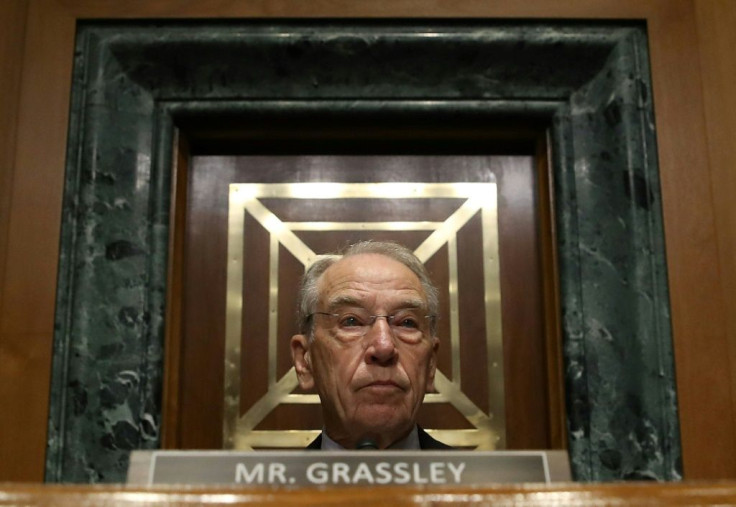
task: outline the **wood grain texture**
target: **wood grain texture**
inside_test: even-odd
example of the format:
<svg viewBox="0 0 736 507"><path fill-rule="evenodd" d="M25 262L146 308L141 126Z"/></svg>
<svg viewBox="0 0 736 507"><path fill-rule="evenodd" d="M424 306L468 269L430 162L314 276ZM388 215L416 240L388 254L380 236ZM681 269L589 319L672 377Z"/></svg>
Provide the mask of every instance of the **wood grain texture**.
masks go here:
<svg viewBox="0 0 736 507"><path fill-rule="evenodd" d="M736 483L665 484L640 483L597 485L568 484L542 485L489 485L478 487L356 487L289 489L228 487L213 488L182 486L135 488L119 486L3 485L0 489L0 505L108 506L113 505L179 506L184 505L281 505L317 506L332 505L370 506L467 506L471 505L536 506L562 505L567 506L609 506L632 505L662 506L685 505L736 505Z"/></svg>
<svg viewBox="0 0 736 507"><path fill-rule="evenodd" d="M170 259L169 263L167 296L166 331L164 350L165 354L164 365L161 428L161 448L172 449L180 448L179 429L181 358L182 349L181 336L183 280L182 275L182 268L184 261L184 250L183 246L185 227L189 163L190 159L188 143L178 132L174 144L175 153L173 159L175 163L172 169L172 202L170 223L169 244Z"/></svg>
<svg viewBox="0 0 736 507"><path fill-rule="evenodd" d="M27 12L27 0L12 0L0 3L0 77L0 125L4 126L0 130L0 284L4 279L8 242L8 228L11 205L14 160L15 156L16 130L21 81L23 45L25 36L25 24ZM0 291L0 315L2 311L4 291Z"/></svg>
<svg viewBox="0 0 736 507"><path fill-rule="evenodd" d="M9 227L12 205L12 196L18 115L20 98L26 16L28 5L25 0L0 2L0 125L0 225L0 316L4 302L9 296L4 287L7 269L15 269L6 262L10 242ZM0 480L15 480L39 474L38 463L17 462L15 457L24 451L23 444L44 445L37 435L26 435L19 447L15 438L6 438L5 435L16 436L27 420L41 419L44 415L34 413L35 406L29 411L22 410L29 405L22 405L25 399L47 391L49 385L40 386L33 377L28 383L19 386L18 382L40 350L33 348L33 337L6 334L0 331L0 406L3 410L0 420L0 435L4 436L0 445ZM36 447L29 453L43 456L43 450ZM49 351L42 347L41 356L48 357ZM0 319L0 330L6 329L6 323Z"/></svg>
<svg viewBox="0 0 736 507"><path fill-rule="evenodd" d="M568 449L564 385L564 362L563 358L560 291L557 251L557 238L554 213L555 205L553 183L553 169L550 162L550 140L541 138L537 140L536 153L537 171L539 176L538 195L540 213L539 236L543 278L542 285L544 312L543 320L545 327L547 390L547 403L549 414L549 446L554 449Z"/></svg>
<svg viewBox="0 0 736 507"><path fill-rule="evenodd" d="M504 1L466 0L451 2L440 0L404 0L369 2L350 0L314 0L307 2L295 0L133 0L122 2L115 0L57 0L73 16L89 18L169 18L290 17L295 18L332 17L341 18L358 17L379 18L394 17L429 18L433 17L470 18L488 17L503 18L568 18L643 19L666 8L667 0L621 0L614 2L607 0L574 0L563 2L551 2L547 0L531 0L523 2Z"/></svg>
<svg viewBox="0 0 736 507"><path fill-rule="evenodd" d="M7 227L6 267L2 281L3 304L0 315L0 368L3 372L2 409L0 424L3 454L10 458L0 460L0 480L43 480L49 384L61 206L74 29L73 18L66 16L52 3L30 2L22 64L21 93L17 104L18 110L16 152L13 158L10 212L3 226Z"/></svg>
<svg viewBox="0 0 736 507"><path fill-rule="evenodd" d="M8 294L4 287L7 269L15 268L7 263L9 243L9 227L12 205L13 171L15 164L15 155L18 113L20 99L26 14L28 6L25 0L0 2L0 126L0 212L0 317ZM15 435L23 424L23 419L38 417L34 414L15 409L19 402L39 391L43 394L48 388L47 384L39 390L37 384L20 386L16 385L28 365L28 358L36 352L27 347L28 337L6 334L0 331L0 407L11 408L0 417L0 435ZM4 437L0 447L0 479L11 480L38 472L36 464L32 465L28 470L12 465L14 455L23 450L14 445L14 439L6 441ZM34 434L29 440L34 444L42 444ZM7 328L5 322L0 319L0 330ZM48 357L48 349L41 352Z"/></svg>
<svg viewBox="0 0 736 507"><path fill-rule="evenodd" d="M722 284L726 311L726 330L728 341L732 425L736 432L736 296L736 210L733 197L736 193L736 95L734 87L736 83L736 58L733 53L736 48L736 3L730 0L697 0L695 6L701 64L706 129L719 255L719 273ZM725 389L729 379L724 377L720 381ZM715 412L711 412L712 416L718 417Z"/></svg>
<svg viewBox="0 0 736 507"><path fill-rule="evenodd" d="M688 1L668 2L669 8L650 20L649 29L654 93L668 269L685 478L736 477L736 449L729 379L732 366L729 362L725 311L718 257L717 230L711 192L711 179L705 135L698 41L692 2Z"/></svg>
<svg viewBox="0 0 736 507"><path fill-rule="evenodd" d="M2 407L0 417L0 481L42 481L44 474L44 462L46 443L46 422L48 418L48 394L50 371L50 358L48 336L43 334L19 334L1 333L0 338L0 406Z"/></svg>
<svg viewBox="0 0 736 507"><path fill-rule="evenodd" d="M12 191L12 206L9 221L7 264L4 285L6 297L0 317L3 324L2 333L49 333L53 326L59 235L73 50L74 19L57 10L53 2L31 2L29 12L24 55L15 162Z"/></svg>
<svg viewBox="0 0 736 507"><path fill-rule="evenodd" d="M0 146L1 182L10 186L0 193L0 223L0 260L5 266L0 288L4 301L0 311L1 347L34 358L23 377L45 378L50 363L63 175L75 18L288 17L456 17L645 19L649 30L665 226L685 473L690 478L736 477L736 420L734 368L735 356L732 292L735 282L733 180L734 151L729 142L736 122L732 92L733 5L729 0L568 0L564 2L533 0L527 2L471 0L453 2L406 0L366 2L343 0L315 0L308 2L289 0L130 0L31 0L22 62L17 62L18 47L0 47L10 69L10 98L0 103L0 119L7 122L2 143L16 135L17 141ZM10 414L15 411L48 406L48 385L16 379L3 392L0 427L3 431L3 447L38 449L45 440L46 417L40 416L17 427ZM43 474L43 455L26 455L27 465L3 461L0 465L0 478L38 480ZM22 69L22 92L18 103L14 105L12 72ZM5 34L16 24L2 15L0 25ZM37 353L25 350L32 336ZM2 10L25 4L4 2Z"/></svg>

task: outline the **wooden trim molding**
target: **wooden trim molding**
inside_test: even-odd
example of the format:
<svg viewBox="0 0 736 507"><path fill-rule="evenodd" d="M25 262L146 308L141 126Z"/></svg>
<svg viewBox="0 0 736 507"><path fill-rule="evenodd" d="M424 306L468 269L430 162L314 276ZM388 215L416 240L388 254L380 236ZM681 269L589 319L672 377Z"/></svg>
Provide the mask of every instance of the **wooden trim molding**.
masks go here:
<svg viewBox="0 0 736 507"><path fill-rule="evenodd" d="M161 434L161 448L168 449L180 448L178 440L179 411L181 374L180 360L182 351L181 330L183 299L183 284L182 267L185 261L183 244L185 237L184 230L187 201L188 173L190 158L189 146L185 137L177 132L174 147L172 174L172 186L169 244L169 252L170 256L168 274L166 326L164 350L165 354L163 382Z"/></svg>
<svg viewBox="0 0 736 507"><path fill-rule="evenodd" d="M113 485L100 486L60 485L2 485L0 495L8 505L52 505L60 507L125 505L156 506L187 505L225 506L348 505L358 507L379 506L416 506L519 505L527 507L540 507L552 505L582 506L587 505L708 506L733 505L736 501L736 485L732 482L699 482L689 484L618 483L614 484L492 485L477 487L438 486L374 487L289 488L235 487L172 486L136 487Z"/></svg>
<svg viewBox="0 0 736 507"><path fill-rule="evenodd" d="M565 423L565 394L560 388L564 386L564 368L562 340L562 328L560 320L562 314L559 290L559 278L556 229L552 210L556 209L554 188L553 184L554 176L551 164L551 143L550 134L548 131L545 139L537 139L537 167L539 178L540 226L541 252L544 277L542 281L543 291L546 297L544 303L546 347L548 390L547 395L548 399L550 428L549 436L554 448L567 449L567 429Z"/></svg>

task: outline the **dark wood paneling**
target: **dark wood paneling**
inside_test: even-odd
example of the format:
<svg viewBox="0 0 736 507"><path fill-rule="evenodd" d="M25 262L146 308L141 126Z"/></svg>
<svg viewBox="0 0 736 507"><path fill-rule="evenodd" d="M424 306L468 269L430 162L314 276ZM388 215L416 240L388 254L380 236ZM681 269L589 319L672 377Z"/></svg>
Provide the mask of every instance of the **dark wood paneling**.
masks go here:
<svg viewBox="0 0 736 507"><path fill-rule="evenodd" d="M0 77L0 121L4 127L0 131L0 280L4 280L4 274L8 244L8 231L11 206L13 173L15 153L19 99L21 88L22 59L24 43L27 9L27 0L8 0L0 4ZM5 296L0 291L0 310Z"/></svg>
<svg viewBox="0 0 736 507"><path fill-rule="evenodd" d="M542 265L541 236L550 236L551 230L541 230L537 168L535 164L530 167L508 165L499 174L499 238L501 270L501 289L503 310L504 364L506 383L506 403L507 445L509 449L550 448L550 411L547 398L548 385L558 379L548 379L547 370L544 301L560 290L556 284L548 287L549 294L544 293ZM564 420L563 414L558 411L557 416ZM549 338L557 341L556 335ZM544 244L552 245L547 239Z"/></svg>
<svg viewBox="0 0 736 507"><path fill-rule="evenodd" d="M161 434L161 448L179 448L178 434L180 389L182 372L180 363L182 347L181 341L183 317L182 312L184 288L184 247L187 201L188 193L189 147L185 137L177 134L174 146L174 164L172 168L172 188L169 248L169 267L167 275L167 298L166 331L164 351L165 355L163 382Z"/></svg>
<svg viewBox="0 0 736 507"><path fill-rule="evenodd" d="M6 262L9 245L9 232L17 125L27 2L22 0L0 2L0 122L3 126L0 130L0 317L7 294L2 288L5 281ZM36 394L39 386L18 386L18 381L29 364L29 358L36 354L25 345L27 337L2 332L8 325L4 320L0 320L0 407L6 407L11 412L0 416L0 435L12 435L21 437L12 441L0 444L0 480L21 480L38 475L37 458L39 442L35 434L27 434L17 429L24 426L17 416L32 417L37 414L23 412L21 403L28 397ZM37 446L31 460L21 460L20 467L13 456L22 451L22 446L29 444ZM47 402L47 396L41 403Z"/></svg>
<svg viewBox="0 0 736 507"><path fill-rule="evenodd" d="M497 178L505 374L507 447L512 449L551 448L551 418L556 418L555 428L563 426L564 414L560 407L550 408L548 391L562 392L560 377L549 377L548 366L548 338L557 344L558 336L546 337L544 302L558 291L556 284L547 283L548 296L544 294L542 245L552 248L549 229L541 230L538 179L547 166L532 163L533 157L504 157L468 163L457 157L194 157L191 167L184 247L181 366L176 441L184 448L221 448L227 229L227 191L229 182L259 182L320 180L349 181L466 181L488 181L492 170ZM267 392L268 281L269 233L246 212L245 216L242 369L241 409L243 413ZM481 410L488 411L483 284L478 274L482 267L480 215L475 216L458 233L461 338L463 390ZM284 221L376 220L445 219L462 203L456 199L429 201L374 200L342 201L264 199L263 203ZM288 340L296 331L294 324L295 287L304 267L282 247L279 254L280 280L278 378L291 367ZM300 232L296 234L315 252L330 252L359 239L395 239L415 249L429 232ZM321 421L313 407L281 407L259 425L260 429L320 429ZM450 405L430 405L420 410L420 424L430 428L446 428L453 420L467 426ZM444 314L440 320L440 369L452 378L447 295L442 295ZM447 250L443 247L428 263L440 287L447 287ZM564 440L554 442L563 447Z"/></svg>
<svg viewBox="0 0 736 507"><path fill-rule="evenodd" d="M550 448L567 448L567 432L564 387L564 366L562 344L560 292L557 288L559 284L556 229L552 210L556 209L554 196L553 169L549 163L549 144L546 140L538 139L536 154L538 180L537 191L539 206L539 228L543 232L539 234L542 281L542 292L545 296L542 302L544 308L543 313L544 331L546 350L546 375L549 381L547 388L547 405L549 413L549 440Z"/></svg>

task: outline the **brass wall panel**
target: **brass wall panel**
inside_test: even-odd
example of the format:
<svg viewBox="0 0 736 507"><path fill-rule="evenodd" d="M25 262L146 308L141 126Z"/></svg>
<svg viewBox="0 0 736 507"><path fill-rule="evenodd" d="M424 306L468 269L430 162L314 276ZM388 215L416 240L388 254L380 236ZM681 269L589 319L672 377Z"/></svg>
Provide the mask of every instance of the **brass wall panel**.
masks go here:
<svg viewBox="0 0 736 507"><path fill-rule="evenodd" d="M436 393L427 393L426 403L450 403L472 425L473 429L427 430L450 445L487 450L505 447L504 384L498 247L497 192L496 183L331 183L230 184L229 191L226 339L225 356L225 392L223 438L224 448L247 449L262 447L304 447L319 430L274 431L255 429L279 404L319 404L317 395L293 393L298 385L294 369L277 379L279 250L282 246L306 268L323 253L313 251L294 231L428 231L429 235L414 251L424 263L446 245L448 252L449 284L445 289L449 297L450 346L452 359L452 378L437 370ZM241 359L243 295L243 255L244 217L247 212L270 234L269 276L268 391L242 414L240 397L242 384ZM456 233L479 212L483 220L483 274L487 362L488 373L489 413L484 412L462 391L460 355L460 312L458 298L458 258ZM417 216L417 221L313 222L283 221L263 203L263 199L425 199L456 198L461 204L444 221L426 221Z"/></svg>

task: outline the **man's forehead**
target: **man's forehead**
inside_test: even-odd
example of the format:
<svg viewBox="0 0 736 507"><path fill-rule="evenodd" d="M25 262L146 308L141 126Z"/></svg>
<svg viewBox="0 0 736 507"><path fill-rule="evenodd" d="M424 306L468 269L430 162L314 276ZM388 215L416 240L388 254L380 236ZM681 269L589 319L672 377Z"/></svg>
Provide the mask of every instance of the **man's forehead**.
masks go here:
<svg viewBox="0 0 736 507"><path fill-rule="evenodd" d="M422 300L426 299L419 277L407 266L395 259L381 254L367 253L342 258L329 267L320 278L318 287L321 298L328 298L339 293L355 290L371 291L376 290L383 290L415 291Z"/></svg>

